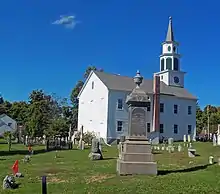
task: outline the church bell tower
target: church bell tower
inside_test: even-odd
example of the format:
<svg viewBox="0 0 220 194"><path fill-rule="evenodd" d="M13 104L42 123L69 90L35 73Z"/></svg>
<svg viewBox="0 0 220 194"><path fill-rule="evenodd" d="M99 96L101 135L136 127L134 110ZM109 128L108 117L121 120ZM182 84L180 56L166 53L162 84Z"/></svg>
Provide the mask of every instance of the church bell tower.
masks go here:
<svg viewBox="0 0 220 194"><path fill-rule="evenodd" d="M163 81L166 85L180 87L184 87L184 76L185 72L181 71L180 64L180 59L181 55L179 54L178 49L179 43L175 41L174 36L172 24L172 17L169 17L169 22L167 34L166 39L162 44L162 52L160 56L160 72L156 73L156 75L160 76L160 81Z"/></svg>

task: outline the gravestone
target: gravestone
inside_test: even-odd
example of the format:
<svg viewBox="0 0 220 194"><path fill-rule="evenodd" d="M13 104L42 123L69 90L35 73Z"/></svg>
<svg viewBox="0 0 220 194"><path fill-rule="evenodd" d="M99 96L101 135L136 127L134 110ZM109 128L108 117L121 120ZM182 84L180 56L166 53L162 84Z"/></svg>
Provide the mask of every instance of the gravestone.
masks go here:
<svg viewBox="0 0 220 194"><path fill-rule="evenodd" d="M196 155L196 149L192 148L189 148L188 151L188 156L191 157L195 157Z"/></svg>
<svg viewBox="0 0 220 194"><path fill-rule="evenodd" d="M147 120L146 120L148 112L147 113L147 108L149 101L149 99L145 92L140 88L143 78L138 71L137 74L134 78L134 81L136 85L136 88L134 88L130 95L127 96L126 102L128 105L129 118L128 119L129 124L128 131L128 136L126 136L126 140L123 142L121 142L122 148L117 161L117 165L116 170L119 175L138 174L148 174L157 175L157 163L153 161L153 156L152 152L151 145L147 139L147 129L146 124Z"/></svg>
<svg viewBox="0 0 220 194"><path fill-rule="evenodd" d="M218 124L217 138L217 144L219 147L220 143L220 124Z"/></svg>
<svg viewBox="0 0 220 194"><path fill-rule="evenodd" d="M178 148L178 152L181 152L182 151L182 147L179 143Z"/></svg>
<svg viewBox="0 0 220 194"><path fill-rule="evenodd" d="M16 184L15 179L14 177L10 176L7 175L4 179L3 182L3 189L13 189L17 188L18 185Z"/></svg>
<svg viewBox="0 0 220 194"><path fill-rule="evenodd" d="M173 145L173 138L168 138L168 144L169 146Z"/></svg>
<svg viewBox="0 0 220 194"><path fill-rule="evenodd" d="M80 133L79 147L80 150L83 150L84 149L83 142L83 126L81 126Z"/></svg>
<svg viewBox="0 0 220 194"><path fill-rule="evenodd" d="M216 134L213 134L213 146L216 146L217 144Z"/></svg>
<svg viewBox="0 0 220 194"><path fill-rule="evenodd" d="M90 160L102 160L103 158L102 153L99 146L100 144L99 140L97 138L93 138L92 140L92 144L91 151L89 155Z"/></svg>
<svg viewBox="0 0 220 194"><path fill-rule="evenodd" d="M215 157L211 156L209 158L209 164L213 164L214 162L214 158Z"/></svg>
<svg viewBox="0 0 220 194"><path fill-rule="evenodd" d="M189 134L187 137L188 142L191 142L191 136Z"/></svg>
<svg viewBox="0 0 220 194"><path fill-rule="evenodd" d="M186 135L184 135L183 138L184 143L186 143Z"/></svg>

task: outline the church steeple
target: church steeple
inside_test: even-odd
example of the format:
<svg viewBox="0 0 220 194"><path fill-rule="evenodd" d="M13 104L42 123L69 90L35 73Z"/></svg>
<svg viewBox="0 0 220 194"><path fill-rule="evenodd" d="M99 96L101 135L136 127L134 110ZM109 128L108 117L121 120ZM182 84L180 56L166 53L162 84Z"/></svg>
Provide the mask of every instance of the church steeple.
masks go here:
<svg viewBox="0 0 220 194"><path fill-rule="evenodd" d="M172 18L170 15L169 19L168 32L167 30L166 42L173 42L174 41L174 37L172 23Z"/></svg>
<svg viewBox="0 0 220 194"><path fill-rule="evenodd" d="M181 57L178 51L178 46L179 46L178 42L175 41L174 36L173 28L172 23L172 17L169 17L169 21L167 33L165 41L162 44L162 52L160 56L160 72L156 74L159 75L160 75L160 80L164 82L165 84L180 87L184 87L184 72L181 71L180 62L180 57Z"/></svg>

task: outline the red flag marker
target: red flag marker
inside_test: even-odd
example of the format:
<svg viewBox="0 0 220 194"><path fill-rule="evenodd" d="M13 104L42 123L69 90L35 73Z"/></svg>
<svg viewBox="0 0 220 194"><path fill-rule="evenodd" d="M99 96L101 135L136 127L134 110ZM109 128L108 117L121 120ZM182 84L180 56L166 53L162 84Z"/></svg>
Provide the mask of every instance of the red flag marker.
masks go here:
<svg viewBox="0 0 220 194"><path fill-rule="evenodd" d="M13 172L14 176L17 172L18 174L18 169L19 169L18 165L18 161L17 159L12 167Z"/></svg>

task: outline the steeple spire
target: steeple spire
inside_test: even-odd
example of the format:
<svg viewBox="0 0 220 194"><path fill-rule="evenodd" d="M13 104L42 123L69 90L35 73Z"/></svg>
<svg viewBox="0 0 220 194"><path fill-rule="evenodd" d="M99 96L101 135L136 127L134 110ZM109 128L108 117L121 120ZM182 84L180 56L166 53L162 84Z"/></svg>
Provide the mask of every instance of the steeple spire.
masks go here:
<svg viewBox="0 0 220 194"><path fill-rule="evenodd" d="M172 25L172 18L170 15L169 19L168 32L167 30L166 42L173 42L174 40L173 30Z"/></svg>

